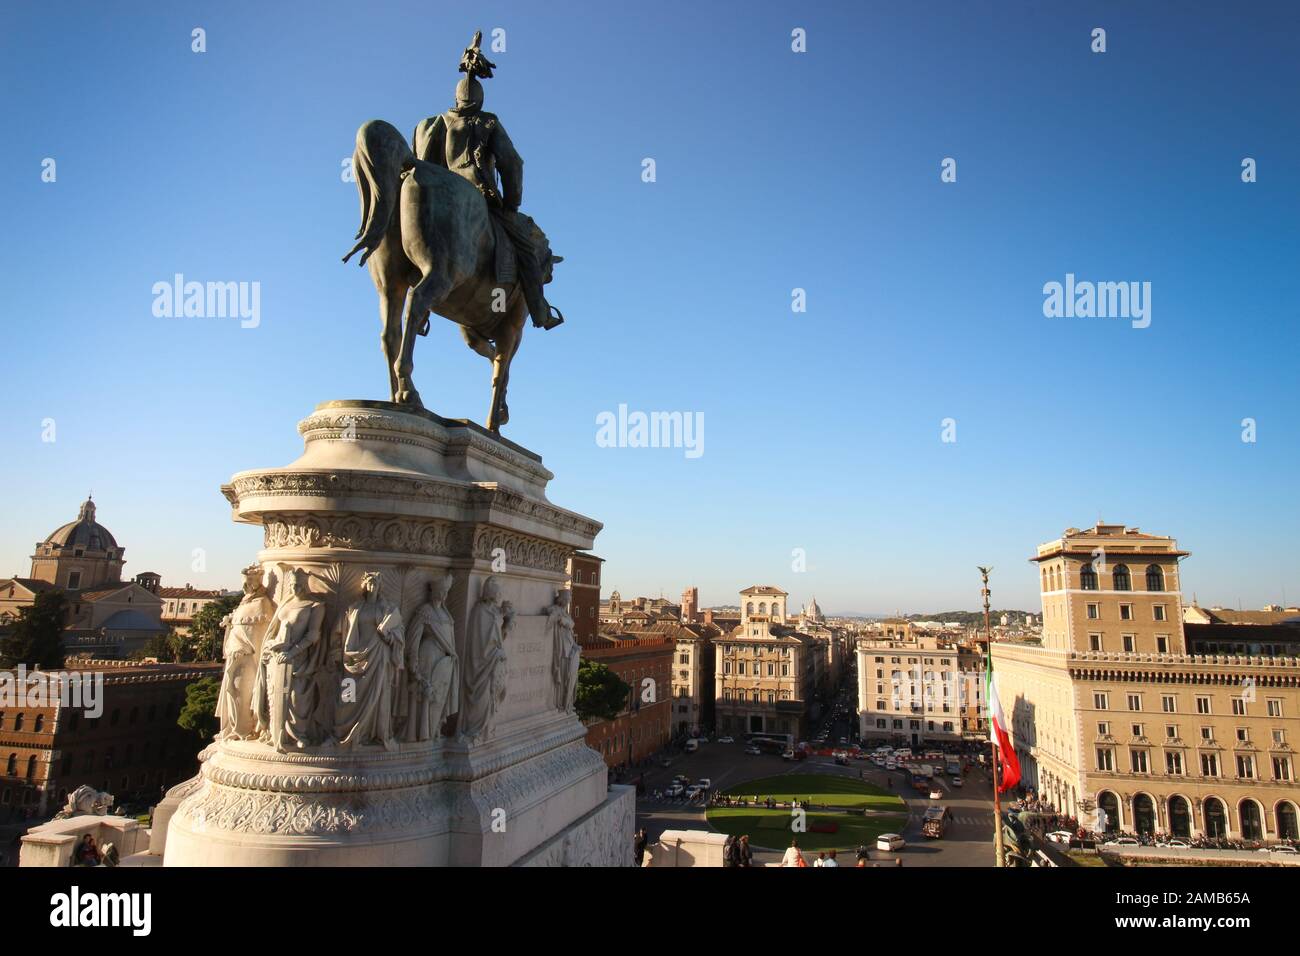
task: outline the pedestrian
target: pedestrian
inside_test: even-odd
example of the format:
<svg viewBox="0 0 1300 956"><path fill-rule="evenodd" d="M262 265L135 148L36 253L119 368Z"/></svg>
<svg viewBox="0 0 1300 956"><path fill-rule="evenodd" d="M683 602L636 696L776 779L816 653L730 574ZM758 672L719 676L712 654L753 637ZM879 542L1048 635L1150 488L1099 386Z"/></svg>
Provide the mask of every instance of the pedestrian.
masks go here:
<svg viewBox="0 0 1300 956"><path fill-rule="evenodd" d="M813 864L814 868L820 868L826 865L826 853L823 851L819 853L817 860Z"/></svg>
<svg viewBox="0 0 1300 956"><path fill-rule="evenodd" d="M742 835L740 839L738 867L751 867L753 858L752 850L749 843L749 835Z"/></svg>
<svg viewBox="0 0 1300 956"><path fill-rule="evenodd" d="M797 839L792 839L791 844L785 852L780 865L783 867L806 867L807 865L798 847Z"/></svg>
<svg viewBox="0 0 1300 956"><path fill-rule="evenodd" d="M639 868L643 865L643 861L648 842L648 838L645 829L642 828L637 831L634 841L634 849L636 860L636 864Z"/></svg>
<svg viewBox="0 0 1300 956"><path fill-rule="evenodd" d="M857 859L856 868L865 868L869 860L869 853L868 849L865 845L861 845L857 848L856 855Z"/></svg>
<svg viewBox="0 0 1300 956"><path fill-rule="evenodd" d="M828 856L823 865L825 867L838 868L839 866L837 859L837 852L834 848L828 851Z"/></svg>

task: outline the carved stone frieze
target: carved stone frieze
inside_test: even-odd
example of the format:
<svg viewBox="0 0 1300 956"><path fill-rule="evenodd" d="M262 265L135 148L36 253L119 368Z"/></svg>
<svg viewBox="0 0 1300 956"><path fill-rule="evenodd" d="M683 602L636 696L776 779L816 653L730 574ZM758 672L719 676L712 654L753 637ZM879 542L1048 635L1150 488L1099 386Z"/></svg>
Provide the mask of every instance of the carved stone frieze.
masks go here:
<svg viewBox="0 0 1300 956"><path fill-rule="evenodd" d="M305 513L289 513L267 517L264 522L264 546L269 549L296 548L335 548L348 550L390 552L445 557L471 557L489 562L503 553L508 566L563 574L572 548L529 535L497 528L457 524L447 521L420 518L352 515L336 516Z"/></svg>

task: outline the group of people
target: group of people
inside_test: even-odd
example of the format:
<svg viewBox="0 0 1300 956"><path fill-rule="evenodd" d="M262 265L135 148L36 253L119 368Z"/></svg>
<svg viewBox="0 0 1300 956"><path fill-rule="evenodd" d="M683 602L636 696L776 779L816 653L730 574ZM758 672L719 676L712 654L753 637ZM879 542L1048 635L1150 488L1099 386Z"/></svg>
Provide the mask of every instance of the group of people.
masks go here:
<svg viewBox="0 0 1300 956"><path fill-rule="evenodd" d="M111 843L105 843L102 847L97 844L93 836L89 834L84 834L74 850L73 859L73 866L105 866L114 867L119 864L119 855L115 846Z"/></svg>

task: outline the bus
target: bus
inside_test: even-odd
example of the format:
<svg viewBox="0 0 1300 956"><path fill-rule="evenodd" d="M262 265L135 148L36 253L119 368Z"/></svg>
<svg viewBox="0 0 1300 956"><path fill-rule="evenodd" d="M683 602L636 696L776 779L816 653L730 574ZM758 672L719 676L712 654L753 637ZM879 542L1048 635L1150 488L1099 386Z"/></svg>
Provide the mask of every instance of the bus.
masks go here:
<svg viewBox="0 0 1300 956"><path fill-rule="evenodd" d="M792 748L793 740L792 736L787 734L766 734L757 733L749 735L749 743L765 753L771 753L779 755Z"/></svg>
<svg viewBox="0 0 1300 956"><path fill-rule="evenodd" d="M951 819L949 808L945 807L930 807L925 812L922 824L922 834L928 838L942 838Z"/></svg>

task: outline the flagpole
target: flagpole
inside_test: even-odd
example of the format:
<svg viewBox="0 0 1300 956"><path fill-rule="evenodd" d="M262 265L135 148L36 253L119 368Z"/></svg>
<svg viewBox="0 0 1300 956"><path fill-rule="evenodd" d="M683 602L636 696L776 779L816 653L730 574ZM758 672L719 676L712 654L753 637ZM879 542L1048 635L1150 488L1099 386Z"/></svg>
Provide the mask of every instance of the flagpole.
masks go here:
<svg viewBox="0 0 1300 956"><path fill-rule="evenodd" d="M989 736L991 752L993 799L995 815L994 827L995 831L995 867L1002 867L1004 863L1003 835L999 785L1001 776L999 766L997 741L991 725L992 701L985 701L990 717L990 727ZM991 660L990 590L988 586L990 567L979 567L982 577L982 588L985 640L985 653L990 659L985 662L987 675ZM994 691L990 685L989 690Z"/></svg>

